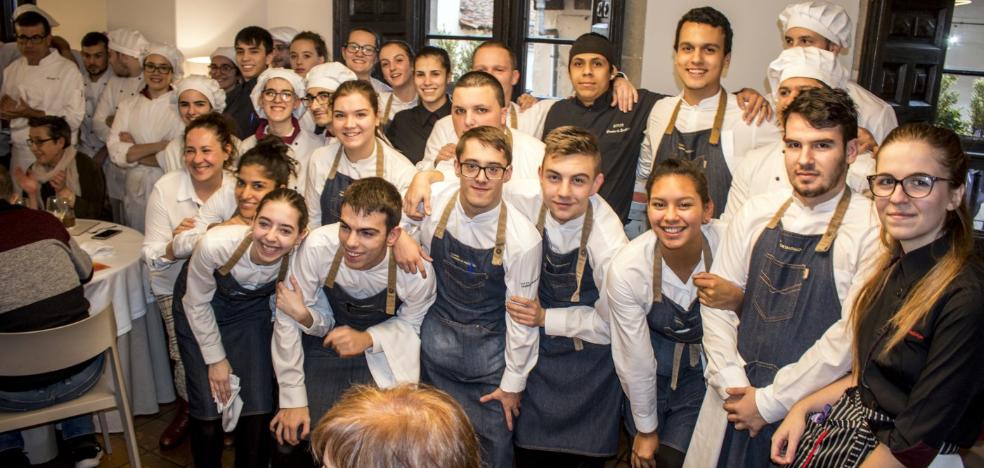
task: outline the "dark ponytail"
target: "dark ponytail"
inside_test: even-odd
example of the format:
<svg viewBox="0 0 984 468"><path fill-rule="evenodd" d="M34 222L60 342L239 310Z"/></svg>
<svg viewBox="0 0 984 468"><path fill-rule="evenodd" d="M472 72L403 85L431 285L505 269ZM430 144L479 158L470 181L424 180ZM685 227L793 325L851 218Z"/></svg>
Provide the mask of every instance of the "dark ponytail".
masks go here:
<svg viewBox="0 0 984 468"><path fill-rule="evenodd" d="M261 165L264 169L268 178L274 181L276 187L283 187L288 185L291 175L297 175L296 162L289 155L289 147L278 137L274 135L268 135L257 142L256 146L245 152L239 162L238 170L250 165Z"/></svg>

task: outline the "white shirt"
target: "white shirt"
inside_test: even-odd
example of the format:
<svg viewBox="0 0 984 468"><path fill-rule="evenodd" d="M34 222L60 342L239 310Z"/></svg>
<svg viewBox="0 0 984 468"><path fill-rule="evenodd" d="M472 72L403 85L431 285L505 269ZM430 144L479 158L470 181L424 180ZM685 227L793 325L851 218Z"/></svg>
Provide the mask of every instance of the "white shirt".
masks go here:
<svg viewBox="0 0 984 468"><path fill-rule="evenodd" d="M506 292L503 302L512 296L536 298L541 264L541 239L534 226L514 207L504 201L491 210L471 218L466 215L457 196L459 185L457 179L453 181L434 184L432 200L433 215L425 217L419 224L420 228L417 234L422 246L429 252L434 233L443 211L448 203L454 203L445 229L460 242L475 249L490 249L494 247L499 214L502 205L507 207L507 220L505 232L505 246L502 258L505 277ZM506 392L520 392L524 390L527 376L537 362L539 330L516 323L502 307L506 325L505 368L499 387Z"/></svg>
<svg viewBox="0 0 984 468"><path fill-rule="evenodd" d="M176 97L175 91L171 90L151 100L142 94L138 94L121 102L118 106L109 137L106 142L110 159L118 166L126 168L137 167L139 162L127 162L127 151L136 144L146 144L172 140L182 136L185 126L177 112ZM135 143L129 143L119 140L122 132L130 133ZM159 161L162 157L161 152L156 156Z"/></svg>
<svg viewBox="0 0 984 468"><path fill-rule="evenodd" d="M369 81L374 90L379 94L385 92L391 92L392 90L390 86L384 82L374 77L369 76Z"/></svg>
<svg viewBox="0 0 984 468"><path fill-rule="evenodd" d="M383 151L383 174L376 174L377 155L377 148L374 147L369 157L356 162L351 162L344 151L339 160L337 172L356 180L368 177L380 176L392 184L402 193L406 191L417 171L414 165L398 151L377 139L375 144L381 144ZM325 182L333 164L338 150L341 145L337 139L332 139L329 145L317 149L311 156L307 173L306 191L304 193L309 215L309 229L321 226L322 207L320 199L325 186Z"/></svg>
<svg viewBox="0 0 984 468"><path fill-rule="evenodd" d="M110 126L106 124L107 117L115 116L119 104L131 97L136 96L144 86L142 74L135 77L123 77L111 76L97 102L92 121L93 129L100 140L107 141L111 131Z"/></svg>
<svg viewBox="0 0 984 468"><path fill-rule="evenodd" d="M539 179L538 169L542 163L545 151L545 143L522 132L509 129L512 139L512 174L510 182L527 179ZM454 159L449 159L438 163L434 168L444 174L445 180L457 179L454 169ZM416 167L420 168L425 161L421 161ZM433 160L429 163L433 166Z"/></svg>
<svg viewBox="0 0 984 468"><path fill-rule="evenodd" d="M290 145L288 145L289 150L288 154L297 164L295 168L297 172L296 176L291 176L288 184L290 188L304 195L306 177L306 173L309 161L313 152L325 143L324 138L301 128L299 132ZM240 156L257 145L257 140L256 135L252 135L242 141L239 148L240 152Z"/></svg>
<svg viewBox="0 0 984 468"><path fill-rule="evenodd" d="M780 140L754 149L749 152L733 174L732 184L728 197L727 205L720 219L731 220L747 199L758 194L791 188L783 154L784 142ZM869 190L867 176L875 173L875 162L871 153L867 152L857 156L856 161L848 167L847 185L856 193L864 193Z"/></svg>
<svg viewBox="0 0 984 468"><path fill-rule="evenodd" d="M3 71L3 82L0 94L9 96L16 100L22 100L33 109L42 111L47 115L62 116L72 129L73 141L85 115L85 97L83 80L77 64L56 53L49 52L36 66L29 65L25 57L18 58ZM28 148L26 141L29 137L28 119L21 117L10 121L10 136L13 146Z"/></svg>
<svg viewBox="0 0 984 468"><path fill-rule="evenodd" d="M231 192L220 191L209 198L200 208L195 216L195 226L191 229L179 233L172 241L172 249L176 258L186 258L190 256L197 243L211 225L221 223L235 215L238 205L234 192L237 182L233 176L233 188Z"/></svg>
<svg viewBox="0 0 984 468"><path fill-rule="evenodd" d="M890 131L898 126L898 120L892 106L855 82L851 81L846 84L845 89L857 107L860 127L867 129L874 137L877 143L881 144Z"/></svg>
<svg viewBox="0 0 984 468"><path fill-rule="evenodd" d="M82 72L85 96L85 114L79 130L79 141L78 150L93 157L106 143L97 135L93 126L93 122L96 106L111 77L115 76L112 71L112 67L108 67L97 81L92 81L90 75L86 70Z"/></svg>
<svg viewBox="0 0 984 468"><path fill-rule="evenodd" d="M305 328L280 310L276 314L272 351L274 367L280 389L280 406L286 408L307 407L301 331L316 336L325 336L334 326L333 315L322 288L337 250L340 246L338 222L312 230L293 259L290 272L297 280L302 295L314 322L310 328ZM395 315L383 322L365 329L373 339L373 346L364 352L377 385L384 388L403 382L415 382L419 380L420 325L436 296L436 281L431 263L425 263L427 279L408 273L397 267L396 294L402 302ZM368 298L386 289L388 285L389 252L379 263L368 270L362 271L350 269L341 259L334 285L357 299ZM329 379L333 376L311 376L317 379ZM390 378L380 380L381 373Z"/></svg>
<svg viewBox="0 0 984 468"><path fill-rule="evenodd" d="M184 158L185 141L183 128L181 136L170 141L164 151L157 154L157 161L162 170L166 173L183 170L185 169ZM236 155L227 167L234 168L238 166L238 160L241 155L240 149L241 141L238 137L232 134L232 144L236 151Z"/></svg>
<svg viewBox="0 0 984 468"><path fill-rule="evenodd" d="M219 329L210 303L216 290L216 283L213 273L228 261L243 239L250 231L250 226L220 226L208 231L202 238L200 243L189 262L186 293L182 301L191 329L201 349L202 355L206 364L213 364L220 361L226 357ZM243 288L254 290L276 279L279 272L281 262L279 260L270 265L257 265L252 260L248 249L229 272Z"/></svg>
<svg viewBox="0 0 984 468"><path fill-rule="evenodd" d="M652 432L658 428L657 405L657 364L652 345L647 317L653 303L653 293L652 288L654 251L658 238L652 230L648 230L619 251L611 263L604 293L607 302L612 333L612 352L617 373L632 409L633 419L638 430L644 432ZM685 283L663 261L661 294L665 298L687 309L697 298L697 289L692 280L694 274L705 271L705 260L703 254ZM726 225L718 221L700 227L713 253L716 248Z"/></svg>
<svg viewBox="0 0 984 468"><path fill-rule="evenodd" d="M602 298L609 264L619 250L628 243L622 223L609 205L597 194L589 198L593 210L592 229L587 241L588 260L592 270L592 279L600 294L599 299L593 306L580 305L562 308L545 308L544 329L548 335L577 338L596 344L609 344L611 340L607 321L608 311ZM532 178L505 185L502 197L524 214L531 223L536 223L543 201L542 190L539 181ZM583 215L562 224L547 210L544 220L544 228L550 240L549 247L553 253L564 254L579 248L585 216Z"/></svg>
<svg viewBox="0 0 984 468"><path fill-rule="evenodd" d="M185 260L170 260L163 258L166 253L167 244L171 241L173 231L185 218L194 218L204 203L196 194L190 175L184 171L175 171L167 174L157 181L148 201L144 240L142 250L143 259L148 265L151 289L155 295L172 295L174 284ZM231 173L224 172L221 186L210 198L217 196L232 196L235 185L235 179Z"/></svg>

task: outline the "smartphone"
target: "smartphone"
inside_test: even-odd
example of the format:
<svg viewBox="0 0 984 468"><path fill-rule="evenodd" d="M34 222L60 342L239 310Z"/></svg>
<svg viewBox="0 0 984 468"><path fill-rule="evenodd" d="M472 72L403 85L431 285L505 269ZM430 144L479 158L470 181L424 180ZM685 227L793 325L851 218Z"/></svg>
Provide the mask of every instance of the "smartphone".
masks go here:
<svg viewBox="0 0 984 468"><path fill-rule="evenodd" d="M108 228L97 233L92 236L92 239L97 240L105 240L113 237L121 233L123 230L116 228Z"/></svg>

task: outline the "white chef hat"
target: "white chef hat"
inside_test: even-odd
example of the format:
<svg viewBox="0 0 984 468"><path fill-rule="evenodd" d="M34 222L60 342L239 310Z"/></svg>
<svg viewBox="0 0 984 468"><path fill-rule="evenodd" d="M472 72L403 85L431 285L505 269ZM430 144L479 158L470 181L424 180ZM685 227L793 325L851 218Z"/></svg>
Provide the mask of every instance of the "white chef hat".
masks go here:
<svg viewBox="0 0 984 468"><path fill-rule="evenodd" d="M307 88L324 88L334 92L342 82L358 79L356 74L340 62L329 62L317 65L309 70L306 77L307 81Z"/></svg>
<svg viewBox="0 0 984 468"><path fill-rule="evenodd" d="M795 47L784 50L770 65L767 74L769 82L774 94L778 94L780 84L787 79L795 77L817 79L832 88L844 88L849 78L849 73L837 60L835 55L829 51L813 47Z"/></svg>
<svg viewBox="0 0 984 468"><path fill-rule="evenodd" d="M182 92L189 90L194 90L200 92L208 99L211 104L213 111L222 113L226 106L226 94L217 81L211 78L201 75L191 75L184 78L178 83L176 94L179 98Z"/></svg>
<svg viewBox="0 0 984 468"><path fill-rule="evenodd" d="M280 78L289 82L293 88L295 95L295 100L301 99L305 94L305 87L304 80L296 73L292 70L284 68L277 67L267 69L259 76L250 96L255 111L259 117L266 118L261 105L261 94L265 88L265 84L271 79L276 78ZM300 118L306 109L305 105L300 105L293 111L294 117Z"/></svg>
<svg viewBox="0 0 984 468"><path fill-rule="evenodd" d="M121 29L112 30L108 32L107 36L109 39L108 49L136 58L141 58L146 51L150 44L139 31L130 29Z"/></svg>
<svg viewBox="0 0 984 468"><path fill-rule="evenodd" d="M845 9L840 6L821 1L808 1L789 5L778 15L784 32L795 27L799 27L811 30L821 35L825 38L845 48L850 48L853 28L852 21Z"/></svg>
<svg viewBox="0 0 984 468"><path fill-rule="evenodd" d="M210 55L210 59L218 56L227 58L234 64L236 64L235 48L231 47L217 47Z"/></svg>
<svg viewBox="0 0 984 468"><path fill-rule="evenodd" d="M171 45L162 43L153 43L148 48L142 59L142 64L146 57L153 54L162 56L168 60L173 69L172 81L177 81L183 77L183 68L184 56L177 48Z"/></svg>
<svg viewBox="0 0 984 468"><path fill-rule="evenodd" d="M42 9L33 4L22 4L15 9L12 16L16 22L16 19L21 15L28 12L33 12L38 14L45 18L51 28L59 26L59 24L52 16Z"/></svg>
<svg viewBox="0 0 984 468"><path fill-rule="evenodd" d="M275 27L268 30L274 40L281 41L290 44L295 36L300 33L295 29L290 27L284 26L279 27Z"/></svg>

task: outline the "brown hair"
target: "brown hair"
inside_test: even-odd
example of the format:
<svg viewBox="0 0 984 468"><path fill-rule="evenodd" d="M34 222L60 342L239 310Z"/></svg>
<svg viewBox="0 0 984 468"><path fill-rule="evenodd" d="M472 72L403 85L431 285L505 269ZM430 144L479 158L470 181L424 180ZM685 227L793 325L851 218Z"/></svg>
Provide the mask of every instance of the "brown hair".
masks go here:
<svg viewBox="0 0 984 468"><path fill-rule="evenodd" d="M265 195L257 206L255 220L264 206L270 202L285 202L299 212L298 232L302 232L307 228L308 222L308 210L303 195L292 189L284 187L278 187Z"/></svg>
<svg viewBox="0 0 984 468"><path fill-rule="evenodd" d="M647 199L651 197L653 186L656 181L665 176L675 175L690 178L694 185L703 205L710 203L708 184L704 171L691 161L679 159L668 159L659 162L654 165L646 184Z"/></svg>
<svg viewBox="0 0 984 468"><path fill-rule="evenodd" d="M356 213L364 216L374 213L383 213L385 217L386 235L399 224L402 214L402 199L399 192L395 186L381 177L369 177L354 181L344 192L342 205L351 207Z"/></svg>
<svg viewBox="0 0 984 468"><path fill-rule="evenodd" d="M365 385L354 386L323 416L311 434L311 447L315 458L327 465L339 467L370 467L374 468L435 467L479 468L481 464L478 439L463 409L446 393L425 385L405 384L391 389L380 389Z"/></svg>
<svg viewBox="0 0 984 468"><path fill-rule="evenodd" d="M971 259L973 252L972 218L965 197L956 209L947 213L943 223L943 233L952 237L952 244L944 256L908 293L902 305L890 320L894 329L882 351L882 356L901 342L911 329L923 321L936 303L946 293L946 288L970 262L980 262L977 258ZM936 154L926 156L935 158L948 173L951 190L963 186L968 173L969 159L962 149L959 138L953 131L922 123L904 125L892 130L881 146L882 150L890 145L922 142L933 148ZM879 261L874 273L866 282L853 303L852 326L855 335L854 342L855 373L860 370L859 332L861 323L879 297L883 294L888 279L894 269L893 258L901 257L902 249L898 240L892 238L883 225L881 231L881 241L888 248Z"/></svg>
<svg viewBox="0 0 984 468"><path fill-rule="evenodd" d="M472 53L472 62L474 62L474 57L478 52L480 50L486 48L497 48L502 49L508 52L511 64L513 69L517 69L517 63L516 56L506 43L500 41L492 40L488 40L483 42L476 47Z"/></svg>
<svg viewBox="0 0 984 468"><path fill-rule="evenodd" d="M555 157L563 157L577 155L589 156L592 160L596 174L600 173L601 161L601 156L597 141L593 134L582 128L568 125L556 128L549 133L544 139L545 146L544 159Z"/></svg>
<svg viewBox="0 0 984 468"><path fill-rule="evenodd" d="M290 157L288 148L278 136L268 135L258 141L256 145L244 153L239 161L237 172L250 165L258 165L264 168L266 177L274 181L276 187L287 186L291 175L297 175L297 162Z"/></svg>
<svg viewBox="0 0 984 468"><path fill-rule="evenodd" d="M781 126L785 128L789 115L798 114L806 120L813 128L820 129L839 127L845 147L849 141L856 139L858 135L858 113L854 102L844 90L829 88L812 88L803 91L787 106L780 116Z"/></svg>
<svg viewBox="0 0 984 468"><path fill-rule="evenodd" d="M467 130L460 138L455 149L456 159L460 162L467 141L476 140L484 146L503 152L508 164L512 165L512 158L511 143L504 130L496 127L488 126L481 126Z"/></svg>
<svg viewBox="0 0 984 468"><path fill-rule="evenodd" d="M378 115L379 101L378 94L374 89L370 83L360 80L352 80L341 83L338 87L335 92L330 95L329 107L333 113L335 104L338 98L355 94L360 94L366 98L369 103L371 111L374 116ZM377 138L384 137L381 130L378 125L374 132Z"/></svg>
<svg viewBox="0 0 984 468"><path fill-rule="evenodd" d="M200 128L212 132L222 147L224 152L226 148L231 148L228 152L229 156L224 163L223 167L227 168L231 166L238 153L237 145L234 143L235 125L227 115L214 112L209 112L193 119L187 126L184 133L183 146L186 146L187 136L192 130Z"/></svg>
<svg viewBox="0 0 984 468"><path fill-rule="evenodd" d="M455 89L460 88L466 88L489 87L495 92L496 99L500 107L505 107L507 103L502 85L493 75L482 71L471 71L461 76L455 84Z"/></svg>

